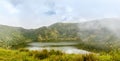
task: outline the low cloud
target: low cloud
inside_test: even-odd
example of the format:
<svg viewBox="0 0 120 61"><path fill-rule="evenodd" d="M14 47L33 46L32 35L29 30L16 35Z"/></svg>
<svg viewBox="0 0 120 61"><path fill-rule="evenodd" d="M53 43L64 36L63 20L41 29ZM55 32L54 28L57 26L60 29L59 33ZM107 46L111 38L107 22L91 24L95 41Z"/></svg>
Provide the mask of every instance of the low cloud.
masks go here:
<svg viewBox="0 0 120 61"><path fill-rule="evenodd" d="M120 9L118 8L120 4L117 3L120 3L120 1L114 0L109 1L107 0L102 0L98 1L94 0L89 1L85 0L69 0L71 1L67 0L0 0L0 24L11 25L21 26L25 28L34 28L42 26L51 24L57 22L64 22L62 21L71 22L80 22L87 21L92 18L97 18L114 17L119 17ZM19 25L16 24L20 23L19 24ZM9 23L11 24L8 24Z"/></svg>

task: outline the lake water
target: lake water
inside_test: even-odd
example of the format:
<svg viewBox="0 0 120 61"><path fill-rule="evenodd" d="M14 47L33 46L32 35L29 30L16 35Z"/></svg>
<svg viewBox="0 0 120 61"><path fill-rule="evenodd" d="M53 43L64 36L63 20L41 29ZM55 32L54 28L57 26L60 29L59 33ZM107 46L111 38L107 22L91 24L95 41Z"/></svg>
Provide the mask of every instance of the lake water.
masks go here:
<svg viewBox="0 0 120 61"><path fill-rule="evenodd" d="M80 43L77 42L32 42L31 44L30 42L26 48L30 50L41 50L45 49L49 50L54 49L55 50L59 50L66 53L71 54L87 54L90 52L83 50L79 49L76 47L74 46Z"/></svg>

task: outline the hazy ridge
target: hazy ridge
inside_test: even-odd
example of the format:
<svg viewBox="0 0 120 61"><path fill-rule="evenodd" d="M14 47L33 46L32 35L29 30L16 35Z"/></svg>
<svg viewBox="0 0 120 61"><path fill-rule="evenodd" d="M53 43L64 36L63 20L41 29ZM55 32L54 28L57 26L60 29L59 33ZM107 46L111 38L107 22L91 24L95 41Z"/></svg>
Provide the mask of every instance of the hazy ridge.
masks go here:
<svg viewBox="0 0 120 61"><path fill-rule="evenodd" d="M103 45L112 45L116 47L117 46L118 48L119 44L119 34L120 36L119 29L120 31L119 22L120 22L119 19L103 19L99 20L95 20L87 22L79 23L56 23L49 26L45 26L35 29L26 29L19 27L13 27L4 25L0 25L0 40L1 44L0 45L1 47L10 48L15 46L16 45L17 45L29 42L36 41L44 42L57 41L80 41L90 44L90 43L94 43L95 45L97 44L98 46L102 44ZM4 43L4 47L3 45Z"/></svg>

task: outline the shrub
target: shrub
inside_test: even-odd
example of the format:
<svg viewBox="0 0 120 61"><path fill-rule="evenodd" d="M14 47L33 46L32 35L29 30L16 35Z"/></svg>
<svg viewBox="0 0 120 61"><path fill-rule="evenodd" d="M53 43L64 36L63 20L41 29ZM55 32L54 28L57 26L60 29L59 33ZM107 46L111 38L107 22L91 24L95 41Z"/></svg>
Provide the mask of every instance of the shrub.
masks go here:
<svg viewBox="0 0 120 61"><path fill-rule="evenodd" d="M64 53L60 51L56 50L58 51L56 51L52 49L52 50L49 51L49 54L52 55L63 55Z"/></svg>
<svg viewBox="0 0 120 61"><path fill-rule="evenodd" d="M102 55L98 57L99 59L99 61L112 61L111 56L109 55Z"/></svg>
<svg viewBox="0 0 120 61"><path fill-rule="evenodd" d="M33 51L29 52L29 55L34 57L35 58L40 59L44 59L48 57L49 57L49 52L47 50L44 50L40 51Z"/></svg>
<svg viewBox="0 0 120 61"><path fill-rule="evenodd" d="M24 48L20 48L19 51L22 52L29 52L29 50Z"/></svg>
<svg viewBox="0 0 120 61"><path fill-rule="evenodd" d="M83 55L83 60L86 61L97 61L98 60L96 55L92 53L91 54L87 54Z"/></svg>

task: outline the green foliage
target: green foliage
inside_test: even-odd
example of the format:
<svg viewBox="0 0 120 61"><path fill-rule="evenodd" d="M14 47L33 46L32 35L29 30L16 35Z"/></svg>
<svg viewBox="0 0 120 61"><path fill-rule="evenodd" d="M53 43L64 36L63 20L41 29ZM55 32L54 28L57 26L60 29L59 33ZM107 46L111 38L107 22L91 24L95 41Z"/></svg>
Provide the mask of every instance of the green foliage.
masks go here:
<svg viewBox="0 0 120 61"><path fill-rule="evenodd" d="M79 38L77 34L78 30L78 28L76 24L72 23L65 24L63 23L58 23L54 24L48 27L43 27L36 29L25 29L17 27L13 27L2 25L0 25L0 47L8 49L13 48L19 47L20 46L21 48L22 43L24 46L24 44L34 41L46 42L53 41L75 41L79 40Z"/></svg>
<svg viewBox="0 0 120 61"><path fill-rule="evenodd" d="M0 61L37 61L39 60L32 58L34 57L28 56L30 55L26 52L22 52L10 50L0 49Z"/></svg>
<svg viewBox="0 0 120 61"><path fill-rule="evenodd" d="M49 52L47 50L44 50L40 51L34 51L30 52L31 55L38 59L44 59L48 57L49 56Z"/></svg>
<svg viewBox="0 0 120 61"><path fill-rule="evenodd" d="M0 49L0 61L96 61L97 57L96 59L96 55L92 54L83 55L85 54L81 55L83 54L66 54L59 51L52 50L48 51L47 50L37 51L27 51L23 49L22 49L19 51L14 50L10 50Z"/></svg>
<svg viewBox="0 0 120 61"><path fill-rule="evenodd" d="M120 61L120 50L118 50L114 49L116 50L111 50L111 52L107 53L100 53L98 57L99 61Z"/></svg>
<svg viewBox="0 0 120 61"><path fill-rule="evenodd" d="M23 52L28 52L29 50L24 48L20 48L19 50L18 48L18 51Z"/></svg>
<svg viewBox="0 0 120 61"><path fill-rule="evenodd" d="M112 57L112 60L115 61L120 61L120 50L118 48L117 50L115 49L113 50L109 53Z"/></svg>
<svg viewBox="0 0 120 61"><path fill-rule="evenodd" d="M97 61L98 60L95 54L85 54L84 56L83 54L84 61Z"/></svg>
<svg viewBox="0 0 120 61"><path fill-rule="evenodd" d="M120 52L118 51L112 51L109 53L101 53L97 54L93 53L87 54L66 54L59 51L51 50L47 51L49 50L35 51L28 51L27 49L13 50L0 49L0 61L120 61L119 56L120 58Z"/></svg>
<svg viewBox="0 0 120 61"><path fill-rule="evenodd" d="M23 28L18 28L6 26L0 25L0 47L2 47L8 49L20 44L24 44L26 39L25 38L22 34L20 30L21 29Z"/></svg>
<svg viewBox="0 0 120 61"><path fill-rule="evenodd" d="M49 54L52 55L62 55L65 54L60 51L56 51L52 49L52 50L49 51Z"/></svg>
<svg viewBox="0 0 120 61"><path fill-rule="evenodd" d="M110 58L113 58L109 55L100 55L99 57L99 61L112 61L112 59Z"/></svg>
<svg viewBox="0 0 120 61"><path fill-rule="evenodd" d="M41 60L46 61L120 61L120 50L115 50L120 47L119 40L119 39L115 37L113 33L112 33L107 29L103 27L99 26L101 27L95 26L95 28L94 29L90 29L86 23L80 24L78 28L78 23L56 23L52 25L47 27L43 27L36 29L25 29L17 27L12 27L8 26L0 25L0 47L8 49L21 47L21 45L24 45L30 42L37 41L43 42L58 41L78 41L82 42L76 47L91 51L100 52L105 52L105 54L96 55L92 54L85 55L73 54L66 54L59 51L52 50L48 51L47 50L39 51L30 51L26 49L20 49L17 51L8 50L0 49L0 60L3 61L37 61Z"/></svg>
<svg viewBox="0 0 120 61"><path fill-rule="evenodd" d="M100 24L98 28L98 26L94 26L96 27L94 28L89 29L88 26L89 22L87 23L80 23L82 24L76 23L56 23L50 26L46 27L45 26L37 29L25 29L17 27L13 27L0 25L0 47L7 48L5 49L13 48L17 47L16 48L21 47L21 45L24 45L30 42L37 41L43 42L47 42L56 41L56 42L61 41L77 41L81 42L80 48L82 48L82 47L86 49L93 50L103 51L107 51L107 52L111 50L111 49L115 49L116 47L118 48L120 46L119 41L114 35L114 34L110 32L107 28L101 27Z"/></svg>
<svg viewBox="0 0 120 61"><path fill-rule="evenodd" d="M52 41L72 41L70 40L75 41L79 40L79 37L77 33L78 33L79 29L77 25L77 23L56 23L48 27L42 27L38 29L35 30L35 33L37 37L35 38L39 38L36 40L41 41L49 41L47 42Z"/></svg>
<svg viewBox="0 0 120 61"><path fill-rule="evenodd" d="M39 59L43 59L47 58L52 55L63 55L63 53L59 51L51 50L50 51L46 50L41 50L43 51L33 51L29 52L30 56L34 56L32 57Z"/></svg>

